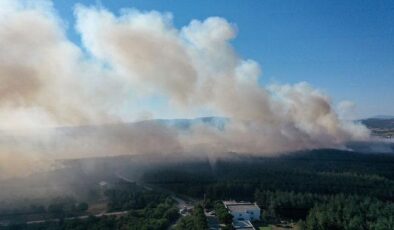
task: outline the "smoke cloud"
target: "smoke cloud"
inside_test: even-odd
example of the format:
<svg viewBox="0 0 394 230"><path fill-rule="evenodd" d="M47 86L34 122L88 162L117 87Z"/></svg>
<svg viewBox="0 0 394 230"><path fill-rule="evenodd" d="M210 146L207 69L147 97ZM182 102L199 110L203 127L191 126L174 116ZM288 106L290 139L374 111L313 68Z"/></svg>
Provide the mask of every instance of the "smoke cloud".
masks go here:
<svg viewBox="0 0 394 230"><path fill-rule="evenodd" d="M69 40L66 35L67 27L48 1L2 1L0 7L0 119L0 173L5 176L26 174L54 159L146 153L191 153L218 154L228 152L260 154L273 154L298 150L328 147L343 147L347 141L364 140L369 137L369 132L364 126L339 119L328 96L304 82L293 85L270 85L265 87L260 84L261 70L259 64L252 60L239 58L230 41L236 37L236 27L222 18L210 17L203 21L193 20L183 28L176 28L172 23L172 14L153 11L145 12L134 9L123 9L118 16L103 8L80 5L75 6L76 29L80 34L82 42L81 47ZM201 111L208 111L211 115L230 118L224 129L201 125L196 125L186 132L154 122L123 123L134 120L142 113L160 114L160 106L155 106L154 98L160 98L168 108L174 111L173 116L197 117L202 115ZM141 111L136 105L142 101L151 105ZM9 165L24 165L17 170ZM78 128L53 128L71 126Z"/></svg>

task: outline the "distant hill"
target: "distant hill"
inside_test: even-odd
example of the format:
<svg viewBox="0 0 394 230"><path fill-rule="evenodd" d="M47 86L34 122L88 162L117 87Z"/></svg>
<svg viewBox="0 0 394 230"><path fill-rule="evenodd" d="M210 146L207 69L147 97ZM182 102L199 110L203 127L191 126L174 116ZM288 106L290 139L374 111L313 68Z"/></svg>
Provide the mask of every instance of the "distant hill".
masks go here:
<svg viewBox="0 0 394 230"><path fill-rule="evenodd" d="M387 119L379 118L368 118L370 119L365 119L361 121L361 122L369 128L372 129L394 129L394 118L385 118Z"/></svg>
<svg viewBox="0 0 394 230"><path fill-rule="evenodd" d="M394 116L390 115L378 115L370 118L377 119L394 119Z"/></svg>
<svg viewBox="0 0 394 230"><path fill-rule="evenodd" d="M169 126L174 127L181 130L186 130L190 129L193 125L203 125L218 128L216 129L222 130L224 129L226 125L230 120L229 118L221 117L199 117L201 118L187 119L161 119L151 120L154 121L158 122L161 124Z"/></svg>
<svg viewBox="0 0 394 230"><path fill-rule="evenodd" d="M394 138L394 118L390 118L390 116L377 116L377 117L366 119L359 121L362 123L371 130L374 135L387 138Z"/></svg>

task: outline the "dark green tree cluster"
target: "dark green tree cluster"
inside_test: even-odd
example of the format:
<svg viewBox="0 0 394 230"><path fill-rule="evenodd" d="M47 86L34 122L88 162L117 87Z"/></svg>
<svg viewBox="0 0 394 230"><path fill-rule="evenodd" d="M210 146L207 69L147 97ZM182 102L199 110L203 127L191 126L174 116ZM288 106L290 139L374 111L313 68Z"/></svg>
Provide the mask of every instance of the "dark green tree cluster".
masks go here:
<svg viewBox="0 0 394 230"><path fill-rule="evenodd" d="M263 209L262 216L264 221L272 222L276 222L281 219L291 219L296 220L301 219L305 219L308 214L309 210L313 208L315 204L323 201L327 199L325 195L319 195L308 193L283 192L279 191L271 192L273 191L263 191L257 190L255 194L255 199L259 207Z"/></svg>
<svg viewBox="0 0 394 230"><path fill-rule="evenodd" d="M21 222L26 221L27 216L36 216L42 219L70 217L83 214L88 210L89 206L86 202L77 202L74 198L69 196L63 197L57 197L49 201L46 205L33 203L29 205L27 204L13 209L5 209L0 212L0 220L4 219L13 222Z"/></svg>
<svg viewBox="0 0 394 230"><path fill-rule="evenodd" d="M349 196L340 195L329 198L327 202L319 203L313 208L311 210L306 220L306 229L315 230L335 229L358 230L370 229L377 230L383 230L394 229L394 204L385 202L372 198L366 198L355 196Z"/></svg>
<svg viewBox="0 0 394 230"><path fill-rule="evenodd" d="M298 220L306 219L306 222L300 221L297 226L304 226L300 229L320 230L331 229L394 229L394 204L390 202L384 202L375 198L350 195L322 195L305 193L283 192L257 191L255 195L257 202L263 210L262 215L264 221L270 223L277 223L281 220L287 219Z"/></svg>
<svg viewBox="0 0 394 230"><path fill-rule="evenodd" d="M191 215L183 217L177 224L176 226L176 230L204 230L208 229L208 225L206 217L204 213L204 208L200 205L196 205Z"/></svg>
<svg viewBox="0 0 394 230"><path fill-rule="evenodd" d="M144 230L161 230L168 229L169 226L178 219L179 215L178 210L175 206L173 201L168 198L163 202L158 204L150 204L145 208L141 210L134 210L130 211L128 215L117 220L115 224L117 229Z"/></svg>
<svg viewBox="0 0 394 230"><path fill-rule="evenodd" d="M221 223L225 224L226 225L231 225L232 223L233 216L232 216L224 205L221 201L216 201L214 204L214 208L216 215Z"/></svg>
<svg viewBox="0 0 394 230"><path fill-rule="evenodd" d="M164 194L154 191L149 191L142 188L133 183L120 182L113 187L105 191L105 194L109 200L108 205L108 210L111 211L127 210L134 209L142 209L151 204L157 204L165 201L168 196Z"/></svg>

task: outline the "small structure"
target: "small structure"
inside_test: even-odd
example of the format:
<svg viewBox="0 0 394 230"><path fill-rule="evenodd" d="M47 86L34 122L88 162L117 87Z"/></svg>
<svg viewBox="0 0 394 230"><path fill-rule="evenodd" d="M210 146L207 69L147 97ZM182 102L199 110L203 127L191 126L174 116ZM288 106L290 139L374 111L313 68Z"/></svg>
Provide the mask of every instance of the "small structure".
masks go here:
<svg viewBox="0 0 394 230"><path fill-rule="evenodd" d="M183 216L185 216L190 215L193 210L193 209L194 208L185 206L179 210L179 213Z"/></svg>
<svg viewBox="0 0 394 230"><path fill-rule="evenodd" d="M260 209L255 203L245 202L225 201L223 202L225 206L233 216L233 220L240 220L238 221L247 220L252 221L256 220L260 220Z"/></svg>

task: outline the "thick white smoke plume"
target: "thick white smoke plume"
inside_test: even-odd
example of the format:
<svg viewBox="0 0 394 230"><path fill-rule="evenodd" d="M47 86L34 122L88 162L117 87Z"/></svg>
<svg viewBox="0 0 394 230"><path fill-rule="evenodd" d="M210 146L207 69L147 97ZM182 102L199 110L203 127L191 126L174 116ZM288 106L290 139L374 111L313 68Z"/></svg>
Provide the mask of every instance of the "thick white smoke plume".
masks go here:
<svg viewBox="0 0 394 230"><path fill-rule="evenodd" d="M203 21L194 20L180 29L173 27L171 14L156 12L142 12L135 9L124 9L118 17L105 9L80 5L75 6L76 28L82 38L83 48L70 41L66 35L66 25L54 10L49 1L9 1L0 2L0 128L2 132L0 147L0 173L5 175L15 168L9 166L20 164L37 167L36 162L44 162L59 158L115 154L130 154L150 152L202 152L212 154L232 151L244 153L269 154L305 149L327 147L342 147L345 141L367 139L369 134L366 128L360 125L340 120L334 110L328 97L320 91L307 84L260 86L261 72L259 64L252 60L244 60L237 55L230 42L236 35L236 28L223 18L211 17ZM228 117L230 121L223 130L197 125L185 134L174 129L156 124L120 125L107 125L92 131L71 132L63 132L61 128L54 131L48 127L65 126L100 125L130 121L138 117L138 101L148 101L151 97L162 99L175 115L200 116L199 111L207 111L216 116ZM151 105L149 113L160 114L157 107Z"/></svg>

